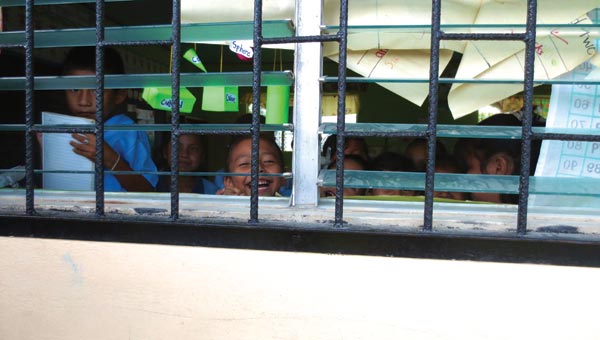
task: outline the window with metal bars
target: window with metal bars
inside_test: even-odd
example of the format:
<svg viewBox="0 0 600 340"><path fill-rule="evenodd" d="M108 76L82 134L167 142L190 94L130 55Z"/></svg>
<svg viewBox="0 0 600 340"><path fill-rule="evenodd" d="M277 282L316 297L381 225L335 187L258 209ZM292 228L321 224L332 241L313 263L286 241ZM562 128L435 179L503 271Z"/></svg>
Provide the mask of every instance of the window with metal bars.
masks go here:
<svg viewBox="0 0 600 340"><path fill-rule="evenodd" d="M24 10L24 31L1 33L0 48L22 50L25 62L24 77L4 77L0 79L2 91L25 91L25 124L5 124L3 130L25 132L25 188L1 191L4 216L31 218L55 218L59 209L61 218L126 221L144 220L158 223L271 227L288 229L397 234L596 242L595 227L600 217L597 205L578 206L576 201L600 196L600 177L595 175L594 148L600 141L595 123L600 115L596 102L598 81L594 76L568 78L562 75L593 64L573 63L557 44L574 44L565 37L577 37L581 51L595 55L594 40L598 30L597 7L594 1L579 1L575 9L555 22L548 21L557 10L550 1L515 1L497 9L487 2L477 6L470 3L435 0L430 3L403 1L382 1L368 4L348 2L308 1L285 2L295 10L291 21L258 0L251 7L252 13L224 15L209 22L195 21L195 13L210 13L210 5L172 1L171 24L127 27L105 26L105 2L95 2L95 28L36 31L33 13L36 6L58 6L59 1L25 1L1 1L2 6L22 6ZM136 127L140 129L171 132L171 192L169 196L138 193L104 195L103 143L105 130L101 109L103 91L110 88L171 87L173 102L179 102L181 86L252 86L252 121L250 125L182 124L179 106L173 105L170 124ZM251 194L249 198L224 196L200 197L178 193L178 136L182 134L250 136L252 141ZM35 133L96 133L95 197L88 193L58 194L35 188ZM519 139L519 174L503 176L435 173L437 139L446 137L472 139ZM457 84L463 86L515 84L522 87L521 127L439 124L440 110L469 111L469 104L442 104ZM425 88L427 99L419 123L383 123L367 119L347 125L345 121L347 87L365 82L371 89L381 83L393 92L397 84ZM394 139L425 138L427 149L425 172L405 172L343 171L345 140L358 137ZM94 128L44 126L35 123L35 90L62 90L76 87L95 88L98 108ZM293 190L291 198L259 198L258 146L261 130L293 130L292 176ZM253 40L252 72L190 74L181 72L182 43L229 41L236 39ZM145 45L171 46L169 74L104 75L103 50L108 46L140 46ZM34 69L35 54L39 49L79 45L96 46L96 77L68 78L38 76ZM534 87L538 85L580 86L586 90L572 98L574 111L566 127L534 127L533 117ZM561 165L591 170L590 177L582 173L565 177L531 176L533 142L559 140L565 147L579 145L578 153L561 153ZM294 86L293 125L260 125L261 85L290 85ZM423 190L423 200L391 201L343 199L343 187ZM517 195L516 205L447 202L434 199L435 191L490 192ZM264 72L262 48L294 44L294 72ZM337 89L337 123L320 123L322 88L330 84ZM336 134L335 154L337 161L334 169L322 169L319 135ZM426 70L427 77L407 76L408 72L376 71L378 62L391 68L407 65ZM534 195L569 201L570 208L531 204ZM517 52L504 56L496 50L489 52L481 49L506 42L521 44ZM511 58L521 65L520 72L502 76L498 65ZM494 9L521 19L486 22L483 14L493 17ZM542 54L553 55L565 68L562 73L545 64ZM335 186L335 199L318 198L319 186ZM324 54L337 62L337 67L323 67ZM377 110L403 115L381 104ZM376 64L365 73L360 62ZM416 22L393 21L412 15ZM444 67L459 64L451 75ZM546 155L557 146L547 144ZM467 59L478 53L482 59ZM468 10L480 13L469 17ZM370 96L367 90L360 97Z"/></svg>

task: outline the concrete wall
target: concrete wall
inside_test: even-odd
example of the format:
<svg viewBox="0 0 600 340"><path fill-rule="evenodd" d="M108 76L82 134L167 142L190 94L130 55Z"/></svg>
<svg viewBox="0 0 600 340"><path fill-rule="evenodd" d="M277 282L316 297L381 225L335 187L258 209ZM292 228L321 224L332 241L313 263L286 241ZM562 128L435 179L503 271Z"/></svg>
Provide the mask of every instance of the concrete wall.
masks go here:
<svg viewBox="0 0 600 340"><path fill-rule="evenodd" d="M0 239L0 339L352 339L600 339L597 307L600 303L600 270L591 268L452 261L239 250L192 247L109 243L5 237Z"/></svg>

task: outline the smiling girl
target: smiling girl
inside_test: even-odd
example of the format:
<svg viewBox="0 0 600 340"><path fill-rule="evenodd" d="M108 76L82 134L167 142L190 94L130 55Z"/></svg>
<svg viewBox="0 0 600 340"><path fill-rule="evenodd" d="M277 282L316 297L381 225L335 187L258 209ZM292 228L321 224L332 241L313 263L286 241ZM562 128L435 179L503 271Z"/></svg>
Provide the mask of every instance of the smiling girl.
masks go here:
<svg viewBox="0 0 600 340"><path fill-rule="evenodd" d="M232 141L230 147L226 167L227 171L231 173L245 173L250 174L252 157L251 137L245 136ZM283 169L283 157L282 152L273 139L261 136L259 143L259 173L273 174L282 173ZM224 189L220 190L217 194L226 195L250 196L251 190L250 176L226 176L224 179ZM258 192L259 196L275 196L284 181L282 177L274 176L260 176L258 184Z"/></svg>

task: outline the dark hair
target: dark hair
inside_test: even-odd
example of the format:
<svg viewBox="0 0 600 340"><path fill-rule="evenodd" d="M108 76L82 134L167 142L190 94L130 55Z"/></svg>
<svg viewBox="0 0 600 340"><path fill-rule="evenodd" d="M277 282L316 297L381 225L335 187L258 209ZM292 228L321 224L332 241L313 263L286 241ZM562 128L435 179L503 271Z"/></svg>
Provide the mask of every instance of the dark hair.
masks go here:
<svg viewBox="0 0 600 340"><path fill-rule="evenodd" d="M405 151L405 153L408 149L416 147L425 146L426 149L428 140L425 138L415 138L406 146ZM436 157L447 155L448 153L447 149L443 142L442 142L438 139L436 139Z"/></svg>
<svg viewBox="0 0 600 340"><path fill-rule="evenodd" d="M461 138L455 143L453 153L454 158L461 168L468 169L467 158L468 160L469 155L474 155L475 151L474 150L474 142L473 144L474 139Z"/></svg>
<svg viewBox="0 0 600 340"><path fill-rule="evenodd" d="M237 117L234 123L235 124L250 124L252 123L253 115L248 113L247 114L243 114ZM269 138L274 139L275 135L274 131L261 131L260 133L261 137ZM260 124L265 124L266 120L265 116L259 115L259 120ZM231 138L235 140L236 137Z"/></svg>
<svg viewBox="0 0 600 340"><path fill-rule="evenodd" d="M337 135L333 134L328 137L325 142L321 154L323 156L327 156L328 154L332 156L336 154L337 140ZM353 140L359 143L363 152L367 158L363 160L368 162L368 147L366 142L364 138L360 137L345 137L345 147L348 145L349 141Z"/></svg>
<svg viewBox="0 0 600 340"><path fill-rule="evenodd" d="M466 168L452 156L446 155L436 159L436 170L440 168L445 168L449 170L455 171L457 173L464 173L466 172Z"/></svg>
<svg viewBox="0 0 600 340"><path fill-rule="evenodd" d="M347 154L349 155L344 155L344 162L349 161L353 161L358 164L363 170L367 170L368 165L366 160L359 156L351 154ZM337 160L335 160L328 164L327 170L328 169L332 169L336 168ZM363 188L353 188L357 190L358 195L364 195L367 189Z"/></svg>
<svg viewBox="0 0 600 340"><path fill-rule="evenodd" d="M344 162L348 160L349 161L353 161L360 165L364 170L368 170L368 165L366 161L361 157L356 155L348 154L350 155L344 155ZM327 169L331 169L335 168L336 164L337 161L331 161L333 162L329 163Z"/></svg>
<svg viewBox="0 0 600 340"><path fill-rule="evenodd" d="M371 161L369 167L370 170L387 171L403 171L407 172L414 171L414 166L412 160L405 156L401 154L393 152L385 152L380 154Z"/></svg>
<svg viewBox="0 0 600 340"><path fill-rule="evenodd" d="M461 147L465 148L481 161L482 167L488 162L486 161L495 154L503 152L509 155L513 159L514 167L512 175L516 175L520 173L521 163L521 139L492 139L478 138L465 142L461 142ZM477 125L484 126L522 126L521 120L511 113L504 114L497 114L483 120ZM535 140L532 142L530 175L534 175L541 147L541 140ZM536 121L535 126L543 126L544 122Z"/></svg>
<svg viewBox="0 0 600 340"><path fill-rule="evenodd" d="M230 165L229 160L231 152L237 145L246 140L251 139L251 136L238 136L233 138L229 146L228 145L228 150L225 167L226 171L230 172ZM277 151L277 157L282 168L282 170L284 166L283 153L273 138L271 138L261 135L259 143L260 142L264 141L273 146Z"/></svg>
<svg viewBox="0 0 600 340"><path fill-rule="evenodd" d="M94 46L86 46L82 47L75 47L70 50L63 61L62 71L61 74L66 76L76 70L85 70L95 72L96 68L96 50ZM112 48L108 47L104 49L104 74L123 74L125 73L123 60L118 52Z"/></svg>
<svg viewBox="0 0 600 340"><path fill-rule="evenodd" d="M235 121L235 124L251 124L252 122L253 115L248 113L244 114L243 114L237 117ZM264 125L266 120L264 116L260 115L259 116L259 122Z"/></svg>
<svg viewBox="0 0 600 340"><path fill-rule="evenodd" d="M482 168L482 172L490 158L496 154L501 153L506 153L513 161L513 171L511 175L516 175L520 174L521 168L521 139L496 139L477 138L473 139L460 139L455 146L455 155L464 161L468 155L472 155L478 159ZM511 113L503 113L494 115L483 120L477 125L484 126L522 126L521 120ZM541 140L532 140L530 175L534 175L541 147ZM518 195L504 194L500 195L502 203L516 203L518 200ZM535 118L533 126L544 126L546 122Z"/></svg>
<svg viewBox="0 0 600 340"><path fill-rule="evenodd" d="M405 156L413 161L414 170L420 172L425 171L427 163L427 158L425 158L424 162L414 162L411 157L406 156L412 150L416 150L420 149L424 150L426 156L427 154L428 140L425 138L416 138L411 141L406 147L404 152ZM448 155L447 149L442 140L436 139L436 151L435 158L437 159Z"/></svg>
<svg viewBox="0 0 600 340"><path fill-rule="evenodd" d="M168 132L164 132L162 139L162 148L166 148L170 146L171 140L171 132L166 131ZM205 144L204 137L204 136L200 134L187 133L185 134L180 134L180 136L189 135L191 135L196 136L202 145L203 148Z"/></svg>

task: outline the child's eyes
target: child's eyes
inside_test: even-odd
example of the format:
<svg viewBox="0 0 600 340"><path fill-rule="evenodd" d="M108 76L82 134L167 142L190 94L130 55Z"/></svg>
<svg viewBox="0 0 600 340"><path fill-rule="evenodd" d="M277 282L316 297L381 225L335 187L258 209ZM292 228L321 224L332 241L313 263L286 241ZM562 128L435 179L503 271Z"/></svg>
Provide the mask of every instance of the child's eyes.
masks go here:
<svg viewBox="0 0 600 340"><path fill-rule="evenodd" d="M244 163L240 163L239 162L238 167L249 167L251 163L249 162L242 162Z"/></svg>

